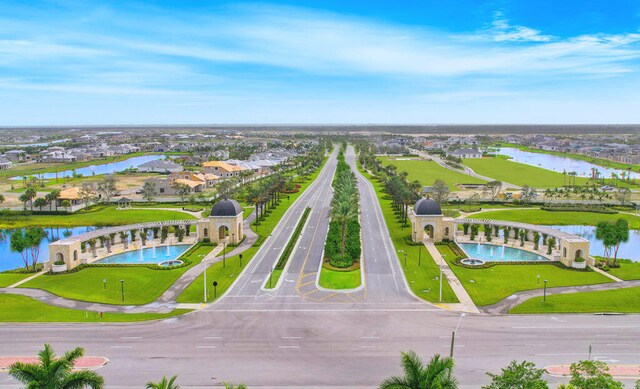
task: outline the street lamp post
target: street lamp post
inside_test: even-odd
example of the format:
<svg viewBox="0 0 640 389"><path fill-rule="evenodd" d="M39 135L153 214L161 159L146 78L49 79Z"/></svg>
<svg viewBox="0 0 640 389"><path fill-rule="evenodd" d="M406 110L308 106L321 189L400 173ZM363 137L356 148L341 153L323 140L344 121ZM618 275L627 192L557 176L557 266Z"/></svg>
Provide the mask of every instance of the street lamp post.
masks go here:
<svg viewBox="0 0 640 389"><path fill-rule="evenodd" d="M242 267L242 254L239 254L239 257L240 267Z"/></svg>
<svg viewBox="0 0 640 389"><path fill-rule="evenodd" d="M450 357L453 358L454 349L455 335L458 329L460 324L463 317L465 317L465 313L461 313L461 315L456 326L454 331L452 333L451 345L450 350Z"/></svg>
<svg viewBox="0 0 640 389"><path fill-rule="evenodd" d="M546 302L546 295L547 285L547 281L545 278L544 283L544 290L543 301Z"/></svg>
<svg viewBox="0 0 640 389"><path fill-rule="evenodd" d="M223 268L226 268L226 241L227 240L223 241Z"/></svg>
<svg viewBox="0 0 640 389"><path fill-rule="evenodd" d="M214 294L214 301L217 297L217 285L218 285L217 281L213 281L212 286L213 286Z"/></svg>
<svg viewBox="0 0 640 389"><path fill-rule="evenodd" d="M203 292L203 303L206 303L207 301L207 278L206 269L207 271L206 262L206 257L205 257L202 262L203 264L203 275L204 279Z"/></svg>
<svg viewBox="0 0 640 389"><path fill-rule="evenodd" d="M442 302L443 298L443 278L442 261L443 259L441 255L440 257L440 263L439 268L440 272L439 277L439 301Z"/></svg>
<svg viewBox="0 0 640 389"><path fill-rule="evenodd" d="M106 278L103 278L104 291L105 290L106 292L107 286L107 282Z"/></svg>
<svg viewBox="0 0 640 389"><path fill-rule="evenodd" d="M405 252L404 257L404 263L406 269L407 266L407 255Z"/></svg>
<svg viewBox="0 0 640 389"><path fill-rule="evenodd" d="M121 284L121 297L123 303L125 300L124 282L124 279L122 279L120 280Z"/></svg>

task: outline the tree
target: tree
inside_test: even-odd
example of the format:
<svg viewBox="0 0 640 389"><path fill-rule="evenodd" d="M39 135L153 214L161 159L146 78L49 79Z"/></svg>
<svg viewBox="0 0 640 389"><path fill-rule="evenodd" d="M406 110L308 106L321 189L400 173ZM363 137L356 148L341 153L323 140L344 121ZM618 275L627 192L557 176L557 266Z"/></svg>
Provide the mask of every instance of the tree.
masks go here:
<svg viewBox="0 0 640 389"><path fill-rule="evenodd" d="M30 250L31 260L32 271L36 271L36 267L38 262L41 244L46 235L44 231L41 227L28 227L25 232L25 240L26 248Z"/></svg>
<svg viewBox="0 0 640 389"><path fill-rule="evenodd" d="M115 194L117 193L116 180L112 175L108 175L103 181L98 183L97 192L103 196L103 200L108 203Z"/></svg>
<svg viewBox="0 0 640 389"><path fill-rule="evenodd" d="M4 202L5 200L5 199L4 195L0 194L0 204Z"/></svg>
<svg viewBox="0 0 640 389"><path fill-rule="evenodd" d="M151 182L145 182L142 189L142 197L149 202L153 201L157 193L155 183Z"/></svg>
<svg viewBox="0 0 640 389"><path fill-rule="evenodd" d="M226 383L227 382L223 383L225 387L225 389L247 389L247 386L243 384L240 384L236 386L232 385L234 384Z"/></svg>
<svg viewBox="0 0 640 389"><path fill-rule="evenodd" d="M608 366L604 362L592 360L585 360L571 364L570 368L571 376L570 384L580 389L622 389L625 387L619 382L614 380L612 376L608 372Z"/></svg>
<svg viewBox="0 0 640 389"><path fill-rule="evenodd" d="M43 198L39 197L34 200L33 205L37 207L41 212L42 210L42 208L47 205L48 201Z"/></svg>
<svg viewBox="0 0 640 389"><path fill-rule="evenodd" d="M448 357L442 358L437 354L430 360L429 364L425 366L422 360L412 351L406 353L402 352L401 362L404 373L404 376L394 376L387 379L380 385L380 389L397 389L401 388L408 389L427 389L431 388L446 389L453 389L457 388L457 380L452 373L454 364L453 359Z"/></svg>
<svg viewBox="0 0 640 389"><path fill-rule="evenodd" d="M228 179L224 180L220 180L216 188L219 195L223 198L228 198L230 194L231 189L235 186L234 182Z"/></svg>
<svg viewBox="0 0 640 389"><path fill-rule="evenodd" d="M521 198L523 202L528 203L532 201L538 194L537 190L535 188L531 187L528 185L524 185L521 190Z"/></svg>
<svg viewBox="0 0 640 389"><path fill-rule="evenodd" d="M617 254L620 244L629 240L629 227L628 222L624 219L618 219L615 223L605 222L601 222L597 224L596 231L596 238L602 241L605 251L604 253L606 258L611 258L612 253L614 257L614 264L617 260Z"/></svg>
<svg viewBox="0 0 640 389"><path fill-rule="evenodd" d="M433 198L438 204L441 204L447 200L450 190L447 184L441 179L437 179L434 183L432 188Z"/></svg>
<svg viewBox="0 0 640 389"><path fill-rule="evenodd" d="M85 205L86 206L88 206L93 200L93 192L88 188L81 188L78 193L78 195Z"/></svg>
<svg viewBox="0 0 640 389"><path fill-rule="evenodd" d="M166 376L162 378L159 382L156 383L152 382L148 382L146 385L146 389L180 389L179 385L175 384L176 378L177 380L177 375L172 376L168 381Z"/></svg>
<svg viewBox="0 0 640 389"><path fill-rule="evenodd" d="M45 344L44 349L38 353L39 358L39 362L35 363L29 363L17 362L10 366L9 371L9 375L18 381L26 385L27 388L50 389L73 389L85 387L96 389L104 388L104 379L94 371L86 370L73 370L75 361L84 354L83 348L77 348L64 354L61 358L57 358L53 350L50 345Z"/></svg>
<svg viewBox="0 0 640 389"><path fill-rule="evenodd" d="M495 200L498 196L502 187L502 182L500 181L494 180L496 181L491 181L486 184L485 184L483 192L484 196L485 195L491 199L491 201L495 201Z"/></svg>
<svg viewBox="0 0 640 389"><path fill-rule="evenodd" d="M57 201L60 197L61 192L57 189L54 189L46 195L46 198L48 202L49 200L50 209L51 211L51 205L55 203L55 208L57 212L58 206Z"/></svg>
<svg viewBox="0 0 640 389"><path fill-rule="evenodd" d="M620 187L618 188L617 188L614 194L615 197L618 202L622 205L623 205L627 204L629 200L631 195L631 191L629 188L625 187Z"/></svg>
<svg viewBox="0 0 640 389"><path fill-rule="evenodd" d="M340 256L344 258L346 242L347 224L353 219L357 218L357 209L354 205L353 202L348 199L339 199L332 207L330 212L331 220L337 222L341 227L341 239Z"/></svg>
<svg viewBox="0 0 640 389"><path fill-rule="evenodd" d="M35 189L31 188L29 188L19 197L20 201L24 203L25 209L26 207L26 203L30 201L31 201L31 209L33 212L33 207L34 205L32 200L36 197L37 193Z"/></svg>
<svg viewBox="0 0 640 389"><path fill-rule="evenodd" d="M185 184L174 182L172 185L172 187L178 196L181 200L182 203L184 203L190 192L190 187Z"/></svg>
<svg viewBox="0 0 640 389"><path fill-rule="evenodd" d="M10 238L10 251L20 253L25 266L25 269L29 270L28 254L26 251L27 245L23 230L18 230L11 233Z"/></svg>
<svg viewBox="0 0 640 389"><path fill-rule="evenodd" d="M494 374L487 372L486 374L492 378L491 384L481 387L484 389L545 389L549 387L548 384L542 377L545 372L544 368L539 370L533 362L525 361L519 363L513 360L508 366L502 369L501 374Z"/></svg>

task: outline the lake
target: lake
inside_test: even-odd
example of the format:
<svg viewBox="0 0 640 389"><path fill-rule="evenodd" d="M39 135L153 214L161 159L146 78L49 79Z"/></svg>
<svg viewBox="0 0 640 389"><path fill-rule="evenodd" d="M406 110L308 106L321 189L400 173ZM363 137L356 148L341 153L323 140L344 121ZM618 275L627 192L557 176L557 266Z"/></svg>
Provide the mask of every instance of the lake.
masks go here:
<svg viewBox="0 0 640 389"><path fill-rule="evenodd" d="M133 157L121 161L96 165L93 165L75 169L75 172L84 176L88 176L114 173L123 171L130 168L136 168L142 164L151 161L166 158L162 155L146 155L144 156ZM36 175L45 179L55 179L57 174L54 172L44 173ZM58 178L73 176L73 170L65 170L57 173ZM22 180L22 177L18 176L19 177L12 177L11 180Z"/></svg>
<svg viewBox="0 0 640 389"><path fill-rule="evenodd" d="M22 267L24 267L24 263L21 254L10 251L10 234L16 230L10 229L0 229L0 271L10 270ZM38 263L43 263L49 260L48 244L53 241L80 234L96 229L96 227L82 227L68 228L44 228L47 237L41 243Z"/></svg>
<svg viewBox="0 0 640 389"><path fill-rule="evenodd" d="M596 168L604 178L610 178L612 173L621 174L623 170L608 168L597 165L584 161L576 159L554 155L524 151L517 148L503 147L498 149L500 154L510 157L512 161L540 167L561 173L565 170L567 172L576 171L580 177L591 177L592 172L591 169ZM630 178L640 178L640 174L632 172Z"/></svg>
<svg viewBox="0 0 640 389"><path fill-rule="evenodd" d="M600 240L596 239L595 234L596 226L571 225L567 226L549 226L587 239L591 242L590 249L590 255L604 256L604 246ZM640 262L640 230L631 230L629 233L629 241L621 244L618 253L618 258L630 259L637 262Z"/></svg>

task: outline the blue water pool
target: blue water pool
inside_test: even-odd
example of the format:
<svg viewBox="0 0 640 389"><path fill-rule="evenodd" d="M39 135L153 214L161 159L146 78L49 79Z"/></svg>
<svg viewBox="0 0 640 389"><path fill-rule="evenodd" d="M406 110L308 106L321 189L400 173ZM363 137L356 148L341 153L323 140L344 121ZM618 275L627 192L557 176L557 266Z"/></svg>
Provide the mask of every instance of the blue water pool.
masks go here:
<svg viewBox="0 0 640 389"><path fill-rule="evenodd" d="M186 244L182 244L180 245L161 246L156 248L150 247L145 248L142 250L135 250L117 254L103 258L92 263L101 264L157 264L163 262L174 260L181 256L192 245Z"/></svg>
<svg viewBox="0 0 640 389"><path fill-rule="evenodd" d="M457 243L467 254L471 258L477 258L486 261L492 261L496 262L505 261L548 261L549 259L540 255L527 251L515 248L489 244L465 243Z"/></svg>

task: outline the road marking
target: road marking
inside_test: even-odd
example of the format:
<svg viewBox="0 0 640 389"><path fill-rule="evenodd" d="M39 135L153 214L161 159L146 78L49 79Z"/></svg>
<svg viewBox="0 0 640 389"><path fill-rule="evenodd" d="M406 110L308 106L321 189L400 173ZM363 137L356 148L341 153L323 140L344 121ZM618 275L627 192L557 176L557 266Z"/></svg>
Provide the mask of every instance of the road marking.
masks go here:
<svg viewBox="0 0 640 389"><path fill-rule="evenodd" d="M287 346L278 346L278 348L283 349L296 349L301 347L299 346L294 345L291 345Z"/></svg>
<svg viewBox="0 0 640 389"><path fill-rule="evenodd" d="M120 338L124 340L129 340L142 339L142 337L138 336L124 336Z"/></svg>
<svg viewBox="0 0 640 389"><path fill-rule="evenodd" d="M122 348L129 349L134 347L130 345L113 345L115 346L110 346L110 348L115 349L120 349Z"/></svg>
<svg viewBox="0 0 640 389"><path fill-rule="evenodd" d="M218 336L207 336L203 337L203 339L222 339L222 337Z"/></svg>
<svg viewBox="0 0 640 389"><path fill-rule="evenodd" d="M196 348L201 349L215 349L216 347L217 346L207 345L200 345L196 346Z"/></svg>
<svg viewBox="0 0 640 389"><path fill-rule="evenodd" d="M280 338L284 339L300 339L303 337L297 336L284 336Z"/></svg>
<svg viewBox="0 0 640 389"><path fill-rule="evenodd" d="M606 346L628 346L631 344L625 343L610 343L606 344Z"/></svg>
<svg viewBox="0 0 640 389"><path fill-rule="evenodd" d="M380 339L380 337L378 336L362 336L359 338L364 339Z"/></svg>

